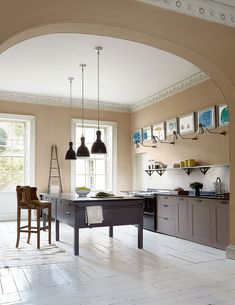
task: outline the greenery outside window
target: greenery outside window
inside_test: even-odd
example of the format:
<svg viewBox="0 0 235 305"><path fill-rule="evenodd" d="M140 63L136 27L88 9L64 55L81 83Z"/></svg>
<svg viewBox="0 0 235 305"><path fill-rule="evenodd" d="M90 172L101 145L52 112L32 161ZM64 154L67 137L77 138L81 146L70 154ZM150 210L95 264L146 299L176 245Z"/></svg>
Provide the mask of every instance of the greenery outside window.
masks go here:
<svg viewBox="0 0 235 305"><path fill-rule="evenodd" d="M30 184L34 179L34 169L32 166L32 161L34 164L34 156L32 159L30 154L32 154L33 150L33 140L29 138L32 133L32 126L34 130L34 121L33 117L26 116L12 115L0 114L0 192L10 192L15 191L16 185L21 185Z"/></svg>

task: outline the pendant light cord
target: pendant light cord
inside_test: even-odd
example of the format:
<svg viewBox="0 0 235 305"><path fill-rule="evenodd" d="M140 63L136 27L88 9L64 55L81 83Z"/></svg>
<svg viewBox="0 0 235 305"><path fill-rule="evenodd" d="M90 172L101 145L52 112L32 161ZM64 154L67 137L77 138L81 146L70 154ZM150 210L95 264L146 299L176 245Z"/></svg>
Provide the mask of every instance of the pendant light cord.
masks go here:
<svg viewBox="0 0 235 305"><path fill-rule="evenodd" d="M98 68L97 66L98 70L97 68L98 72L97 70L98 76L97 74L98 78L98 93L97 91L98 98L97 96L98 100L98 131L99 129L99 104L100 100L99 102L100 98L100 75L99 66L99 62L100 48L97 48L98 60Z"/></svg>
<svg viewBox="0 0 235 305"><path fill-rule="evenodd" d="M84 109L83 111L84 107L84 65L81 65L82 69L82 136L84 136L84 120L83 115Z"/></svg>
<svg viewBox="0 0 235 305"><path fill-rule="evenodd" d="M71 122L71 112L72 98L72 82L74 78L73 77L69 77L68 79L70 83L70 109L69 113L70 119L70 124ZM72 141L72 140L70 137L71 141Z"/></svg>

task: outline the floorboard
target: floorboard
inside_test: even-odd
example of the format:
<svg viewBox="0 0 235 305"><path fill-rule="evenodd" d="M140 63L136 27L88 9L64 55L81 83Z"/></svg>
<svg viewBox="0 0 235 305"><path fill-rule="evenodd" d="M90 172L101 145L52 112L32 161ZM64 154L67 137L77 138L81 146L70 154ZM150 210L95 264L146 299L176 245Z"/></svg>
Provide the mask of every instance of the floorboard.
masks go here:
<svg viewBox="0 0 235 305"><path fill-rule="evenodd" d="M4 268L0 269L0 304L45 305L65 305L69 304L84 305L169 305L235 305L235 261L225 258L225 252L220 250L172 237L144 230L144 250L137 249L137 228L133 226L126 226L114 227L114 239L108 237L108 228L80 229L80 256L73 257L73 229L61 223L61 240L56 244L74 258L71 262ZM15 222L0 222L0 247L5 244L4 239L15 245ZM31 243L36 246L36 241L33 237ZM55 242L53 232L53 242Z"/></svg>

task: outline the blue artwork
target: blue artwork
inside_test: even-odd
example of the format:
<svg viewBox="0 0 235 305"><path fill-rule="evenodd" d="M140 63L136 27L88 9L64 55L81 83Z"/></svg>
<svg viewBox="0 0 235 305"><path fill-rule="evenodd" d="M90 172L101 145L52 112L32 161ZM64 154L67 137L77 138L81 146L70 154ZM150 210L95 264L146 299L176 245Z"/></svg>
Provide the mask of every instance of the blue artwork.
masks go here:
<svg viewBox="0 0 235 305"><path fill-rule="evenodd" d="M229 124L229 113L228 106L226 105L220 105L219 108L219 126L223 126Z"/></svg>
<svg viewBox="0 0 235 305"><path fill-rule="evenodd" d="M139 130L134 131L132 135L132 141L134 144L137 143L142 143L142 129L137 129Z"/></svg>
<svg viewBox="0 0 235 305"><path fill-rule="evenodd" d="M208 109L207 109L198 113L198 123L200 123L208 128L214 128L214 109L212 108Z"/></svg>
<svg viewBox="0 0 235 305"><path fill-rule="evenodd" d="M148 128L144 128L143 131L143 140L146 141L151 140L151 127L146 127Z"/></svg>

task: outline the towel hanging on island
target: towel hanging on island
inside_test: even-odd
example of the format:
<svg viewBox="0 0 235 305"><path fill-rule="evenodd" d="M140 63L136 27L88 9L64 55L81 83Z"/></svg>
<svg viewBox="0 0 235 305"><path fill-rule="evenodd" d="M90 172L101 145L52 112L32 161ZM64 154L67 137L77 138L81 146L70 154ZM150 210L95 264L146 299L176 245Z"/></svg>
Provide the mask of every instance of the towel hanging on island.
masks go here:
<svg viewBox="0 0 235 305"><path fill-rule="evenodd" d="M87 207L86 208L86 223L89 225L94 224L98 224L103 222L103 211L102 206L89 206Z"/></svg>

